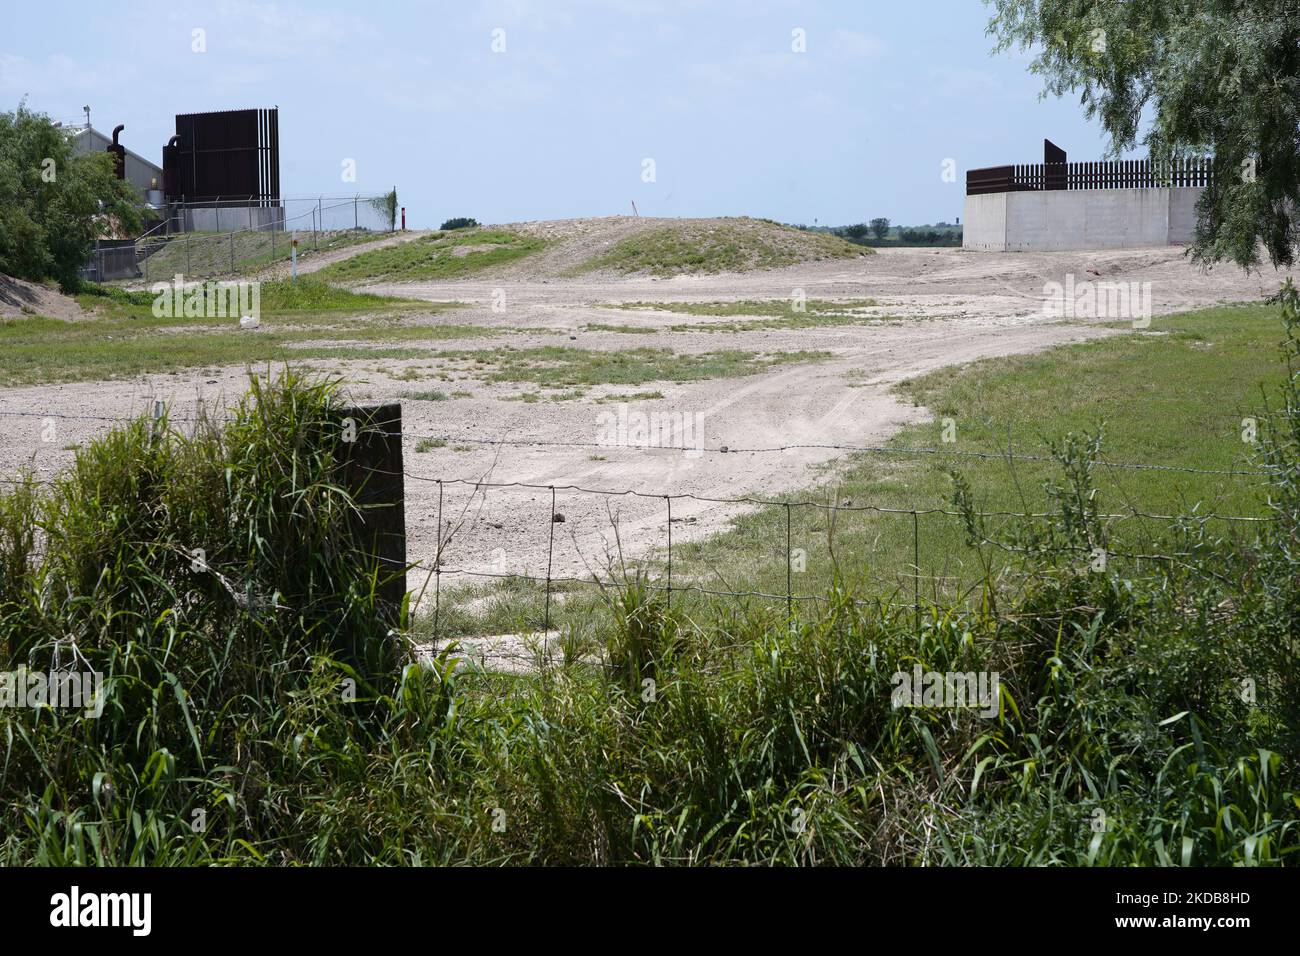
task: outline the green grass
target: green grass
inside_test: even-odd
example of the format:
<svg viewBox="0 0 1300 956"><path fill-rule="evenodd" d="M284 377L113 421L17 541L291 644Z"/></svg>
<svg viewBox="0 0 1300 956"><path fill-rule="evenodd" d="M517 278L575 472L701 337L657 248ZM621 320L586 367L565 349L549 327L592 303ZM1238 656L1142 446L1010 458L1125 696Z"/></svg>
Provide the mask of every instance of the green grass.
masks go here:
<svg viewBox="0 0 1300 956"><path fill-rule="evenodd" d="M111 379L187 368L256 363L287 358L406 358L427 356L427 352L389 347L385 343L475 338L495 333L471 326L419 324L421 317L458 307L458 303L420 303L352 292L304 277L294 283L287 280L261 283L261 327L255 331L237 331L238 317L156 317L152 313L153 293L100 290L79 294L79 303L92 310L92 318L74 323L37 316L0 322L0 385Z"/></svg>
<svg viewBox="0 0 1300 956"><path fill-rule="evenodd" d="M808 299L801 310L787 299L684 303L680 302L632 302L619 304L616 308L643 311L665 311L703 316L746 317L743 321L684 324L673 324L667 328L675 332L740 332L773 329L799 329L864 324L881 321L895 321L898 317L863 314L863 310L875 307L877 303L872 299L855 299L840 301ZM653 333L657 329L631 326L611 326L589 325L588 330Z"/></svg>
<svg viewBox="0 0 1300 956"><path fill-rule="evenodd" d="M701 273L735 272L782 267L800 262L850 258L871 254L868 250L832 236L805 232L755 220L724 220L705 225L683 224L649 229L622 240L605 252L577 266L573 273L608 270L626 274L643 273L660 276Z"/></svg>
<svg viewBox="0 0 1300 956"><path fill-rule="evenodd" d="M452 232L440 232L382 249L366 252L323 268L318 274L327 279L352 282L381 280L402 281L458 278L512 262L542 249L545 244L543 240L507 230L479 228Z"/></svg>
<svg viewBox="0 0 1300 956"><path fill-rule="evenodd" d="M658 400L664 398L664 394L658 390L627 393L611 393L596 400L600 403L618 403L640 401Z"/></svg>
<svg viewBox="0 0 1300 956"><path fill-rule="evenodd" d="M587 393L581 389L573 389L563 390L564 386L560 384L544 383L540 386L544 392L526 392L507 397L507 401L518 401L528 404L534 404L543 400L555 402L572 401L584 398Z"/></svg>
<svg viewBox="0 0 1300 956"><path fill-rule="evenodd" d="M806 299L802 312L796 309L792 299L777 299L691 302L671 302L637 301L618 303L615 307L620 309L666 311L701 316L732 316L789 318L802 316L835 315L850 314L858 310L878 306L876 300L868 298L840 300Z"/></svg>
<svg viewBox="0 0 1300 956"><path fill-rule="evenodd" d="M169 281L178 273L190 278L231 274L231 233L192 233L189 239L178 236L161 243L149 243L161 247L140 263L142 278L147 282ZM275 263L290 261L292 235L284 232L259 231L255 233L235 233L233 242L234 274L256 273ZM299 233L298 261L308 261L317 254L380 240L388 235L367 230L347 230L320 234L314 243L310 231L305 234Z"/></svg>
<svg viewBox="0 0 1300 956"><path fill-rule="evenodd" d="M259 304L263 315L279 317L305 313L357 312L371 310L389 314L404 310L436 312L459 307L460 303L427 303L401 298L354 291L336 286L312 276L303 276L296 280L283 279L259 282ZM99 318L143 320L155 319L154 306L164 286L170 287L170 282L154 283L148 291L131 291L90 284L75 296L81 308L98 313ZM174 314L193 299L192 291L183 292L180 307L173 302L173 314L169 321L214 324L226 323L227 318L198 316L190 317ZM199 307L209 312L217 300L216 292L205 285Z"/></svg>
<svg viewBox="0 0 1300 956"><path fill-rule="evenodd" d="M662 330L656 327L612 324L604 323L589 323L584 326L584 331L608 332L624 334L646 334L651 335L656 334Z"/></svg>
<svg viewBox="0 0 1300 956"><path fill-rule="evenodd" d="M683 382L736 377L759 373L781 364L820 361L827 353L807 351L764 353L736 350L722 350L696 354L678 354L668 349L642 348L606 352L553 346L526 348L505 347L491 350L445 350L437 353L438 358L460 363L469 363L463 370L489 382L532 382L556 388L605 384L634 385L657 381Z"/></svg>

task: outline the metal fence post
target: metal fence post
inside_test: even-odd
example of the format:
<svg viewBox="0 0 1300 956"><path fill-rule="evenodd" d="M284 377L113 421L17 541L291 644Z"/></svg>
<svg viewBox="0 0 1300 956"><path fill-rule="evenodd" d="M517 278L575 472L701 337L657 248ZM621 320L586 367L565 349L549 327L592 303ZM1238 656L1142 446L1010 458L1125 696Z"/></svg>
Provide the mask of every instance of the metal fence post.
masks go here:
<svg viewBox="0 0 1300 956"><path fill-rule="evenodd" d="M443 484L441 479L437 479L438 492L437 531L434 572L435 576L435 609L433 627L433 634L436 641L439 633L440 597L441 555L443 544L442 536Z"/></svg>
<svg viewBox="0 0 1300 956"><path fill-rule="evenodd" d="M554 537L556 492L554 486L550 486L551 504L548 549L548 558L546 582L544 622L544 655L549 657L549 645L551 587Z"/></svg>
<svg viewBox="0 0 1300 956"><path fill-rule="evenodd" d="M186 275L192 275L191 251L190 247L191 237L187 231L185 240L186 256Z"/></svg>
<svg viewBox="0 0 1300 956"><path fill-rule="evenodd" d="M359 552L375 559L378 579L378 611L387 623L394 626L398 623L406 591L406 550L401 403L343 408L338 411L344 439L341 449L343 460L343 479L356 507L353 523L353 537Z"/></svg>
<svg viewBox="0 0 1300 956"><path fill-rule="evenodd" d="M785 553L786 557L787 599L787 616L792 626L793 624L792 570L791 565L791 505L787 502L785 506L786 528L786 546Z"/></svg>
<svg viewBox="0 0 1300 956"><path fill-rule="evenodd" d="M354 196L354 230L359 228L359 219L358 204L359 196Z"/></svg>
<svg viewBox="0 0 1300 956"><path fill-rule="evenodd" d="M914 611L915 627L918 634L920 633L921 625L919 594L919 579L920 575L919 560L919 531L918 514L915 508L912 512L914 555Z"/></svg>
<svg viewBox="0 0 1300 956"><path fill-rule="evenodd" d="M232 275L236 273L235 258L235 250L234 233L233 230L230 234L230 249L231 271Z"/></svg>
<svg viewBox="0 0 1300 956"><path fill-rule="evenodd" d="M672 591L672 522L671 499L671 495L665 495L668 519L667 520L667 608L671 611Z"/></svg>

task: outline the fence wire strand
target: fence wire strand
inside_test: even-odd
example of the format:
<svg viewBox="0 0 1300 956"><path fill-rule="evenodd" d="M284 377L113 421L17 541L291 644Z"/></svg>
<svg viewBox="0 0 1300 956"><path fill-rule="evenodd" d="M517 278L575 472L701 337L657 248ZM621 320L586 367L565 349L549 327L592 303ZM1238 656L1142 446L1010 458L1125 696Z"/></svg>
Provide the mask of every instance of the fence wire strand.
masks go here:
<svg viewBox="0 0 1300 956"><path fill-rule="evenodd" d="M748 495L730 496L642 491L636 488L599 488L582 485L432 476L403 469L400 476L413 481L438 484L435 560L408 562L407 571L427 570L434 579L433 630L439 638L444 622L441 581L444 575L489 580L526 581L544 586L543 630L548 642L552 624L552 596L555 585L613 587L617 581L555 573L555 531L558 493L614 498L625 497L663 502L667 513L667 557L665 578L644 581L647 590L664 594L671 609L674 592L732 599L758 599L784 603L788 619L794 621L796 605L829 600L825 595L797 594L793 586L793 509L810 509L832 517L839 513L910 516L912 543L912 603L901 604L881 599L843 598L854 606L878 606L913 612L918 631L922 623L921 581L953 581L949 576L922 572L920 518L930 516L959 519L1062 520L1062 511L960 511L942 507L910 508ZM785 594L756 589L716 588L674 578L673 506L678 502L776 508L784 510ZM444 535L444 491L449 484L469 488L475 496L490 490L524 490L550 494L545 577L518 571L489 571L478 568L448 566L443 555L455 532ZM719 453L777 453L810 449L920 457L942 456L997 461L1057 462L1056 457L1011 453L964 452L957 449L819 444L791 444L751 448L722 446L708 451ZM1118 522L1138 519L1169 523L1170 527L1202 525L1211 521L1255 525L1270 522L1268 517L1193 512L1184 514L1157 514L1131 506L1127 511L1089 516L1100 522ZM1230 476L1267 477L1270 472L1195 468L1165 464L1097 461L1101 467ZM125 423L141 420L144 416L118 416L0 409L1 417ZM1020 555L1087 554L1096 550L1082 545L1059 544L1041 548L1018 546L979 534L978 543ZM449 436L444 440L507 447L609 447L595 443L512 439L472 439ZM1107 556L1128 560L1184 564L1193 552L1157 553L1129 552L1104 548ZM153 423L215 423L232 420L220 415L169 416L155 400ZM4 485L53 485L53 481L31 477L20 479L0 478ZM672 446L655 450L694 452L700 449ZM370 467L369 471L394 477L397 473Z"/></svg>

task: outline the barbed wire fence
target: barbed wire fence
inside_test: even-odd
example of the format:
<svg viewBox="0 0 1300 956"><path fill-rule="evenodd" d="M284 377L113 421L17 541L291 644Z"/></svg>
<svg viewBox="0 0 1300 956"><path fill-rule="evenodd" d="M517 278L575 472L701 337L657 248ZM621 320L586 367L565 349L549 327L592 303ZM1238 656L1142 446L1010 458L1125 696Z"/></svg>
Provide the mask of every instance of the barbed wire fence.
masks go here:
<svg viewBox="0 0 1300 956"><path fill-rule="evenodd" d="M747 496L729 497L676 493L655 494L633 489L598 489L575 486L438 477L405 471L405 479L433 483L438 489L437 539L434 559L411 565L433 576L433 632L440 635L443 576L498 581L527 582L544 588L543 634L553 631L552 598L556 585L590 586L603 589L620 585L616 574L581 576L554 574L555 545L554 530L559 520L559 494L606 497L635 497L663 503L664 530L658 576L641 584L647 590L660 593L671 610L675 594L739 599L756 599L783 604L787 617L794 619L796 605L829 601L826 594L799 593L794 586L794 574L802 573L794 533L796 512L807 511L821 515L872 515L902 519L910 524L911 560L903 570L912 587L909 602L878 598L846 598L847 603L911 611L919 628L923 605L923 590L948 578L923 561L924 521L939 520L964 524L968 519L1014 521L1061 519L1060 512L1018 512L1006 510L976 510L966 512L936 507L899 508L875 505L846 505L822 501L770 499ZM784 590L710 587L683 576L680 556L675 564L674 518L673 505L685 501L776 509L784 516L776 524L784 529ZM531 490L549 496L549 510L539 520L538 536L546 541L545 575L519 571L492 571L469 565L459 566L444 560L455 535L445 533L444 492L449 485L470 488L476 496L489 490ZM1214 521L1251 526L1266 522L1267 518L1212 513L1164 514L1135 509L1095 515L1100 522L1152 521L1171 526L1206 525ZM1183 563L1195 557L1194 552L1137 551L1108 546L1104 557L1135 562ZM1049 552L1007 544L990 535L979 535L978 544L1030 556ZM1057 543L1049 551L1075 553L1083 562L1097 557L1096 547ZM798 538L800 545L808 540L806 530Z"/></svg>
<svg viewBox="0 0 1300 956"><path fill-rule="evenodd" d="M926 601L922 587L936 590L949 576L936 573L937 564L922 545L937 538L925 525L938 522L957 522L965 531L969 521L1006 523L1060 520L1062 512L997 509L958 510L946 507L897 507L785 496L739 495L732 496L588 486L583 484L492 480L490 474L471 477L428 474L405 467L399 472L367 468L381 480L411 481L437 487L432 557L408 562L408 573L425 576L423 586L410 589L422 596L432 582L431 626L435 641L446 637L446 587L461 582L528 584L541 589L541 618L532 622L547 642L555 631L557 587L613 589L626 582L612 566L582 575L556 571L556 526L564 523L559 498L633 499L663 507L663 540L633 559L645 590L662 596L666 607L691 596L742 601L757 600L782 610L794 622L798 606L829 602L828 593L804 593L795 588L796 516L821 516L826 526L840 516L867 515L904 522L906 531L893 537L911 547L895 585L910 584L910 595L901 586L872 598L843 597L854 606L876 606L911 615L919 629ZM784 577L783 588L707 586L699 570L683 564L683 542L674 538L674 523L682 521L681 504L775 510L777 535L784 538L783 557L768 579ZM458 564L447 559L454 545L468 534L464 517L473 502L490 492L527 492L543 501L536 515L538 540L545 540L545 570L488 570L480 563ZM644 450L720 454L776 454L811 449L899 458L1055 463L1054 456L1006 451L997 453L941 447L844 445L817 443L746 447L653 446ZM1266 517L1210 512L1163 513L1130 506L1125 510L1094 514L1091 519L1109 525L1124 522L1155 522L1167 529L1203 529L1216 521L1237 529L1258 527L1272 520ZM418 434L413 431L379 434L406 441L426 439L491 446L499 449L548 447L611 448L608 443L522 438L479 438L448 433ZM1097 468L1264 479L1271 474L1265 470L1204 468L1169 464L1097 459ZM1039 550L1011 543L981 531L971 546L984 546L1024 556L1076 553L1083 564L1096 558L1096 546L1060 543ZM41 425L61 420L123 425L140 416L66 413L0 409L0 418L39 419ZM1143 563L1185 564L1198 555L1191 551L1134 550L1107 545L1104 558ZM152 418L178 424L221 423L232 419L222 414L168 415L162 402L154 402ZM464 488L470 494L458 517L449 510L449 488ZM5 478L0 485L51 484L50 478ZM937 535L949 561L952 538ZM801 529L801 544L809 532Z"/></svg>
<svg viewBox="0 0 1300 956"><path fill-rule="evenodd" d="M833 443L792 443L766 446L720 445L677 445L656 443L644 447L651 450L685 452L700 454L780 453L804 450L824 450L901 457L923 457L981 461L1007 461L1050 464L1058 461L1054 456L1002 450L995 452L965 451L955 447L923 446L868 445ZM441 431L426 433L404 433L401 438L424 439L507 448L559 447L581 449L613 448L609 442L560 440L523 437L503 437L485 438ZM1115 460L1102 457L1096 460L1100 467L1123 470L1168 472L1192 475L1268 478L1271 472L1255 469L1217 469L1189 466ZM137 420L138 415L73 414L60 412L0 409L0 417L89 421L122 424ZM171 422L232 421L234 417L214 414L199 416L169 416ZM770 503L756 499L754 503Z"/></svg>

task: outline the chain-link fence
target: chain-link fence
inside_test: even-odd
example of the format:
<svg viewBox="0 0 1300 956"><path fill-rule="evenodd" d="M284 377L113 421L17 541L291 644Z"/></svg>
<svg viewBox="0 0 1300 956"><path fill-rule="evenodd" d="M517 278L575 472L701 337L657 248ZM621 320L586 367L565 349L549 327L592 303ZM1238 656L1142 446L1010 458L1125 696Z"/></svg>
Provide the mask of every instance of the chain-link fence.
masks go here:
<svg viewBox="0 0 1300 956"><path fill-rule="evenodd" d="M83 278L98 281L141 279L148 282L167 280L178 274L196 278L254 271L291 258L292 240L297 238L299 254L343 247L392 231L395 227L388 196L358 197L323 197L280 200L277 206L256 205L247 199L222 199L200 204L172 203L167 217L156 229L136 240L100 243L82 272Z"/></svg>

